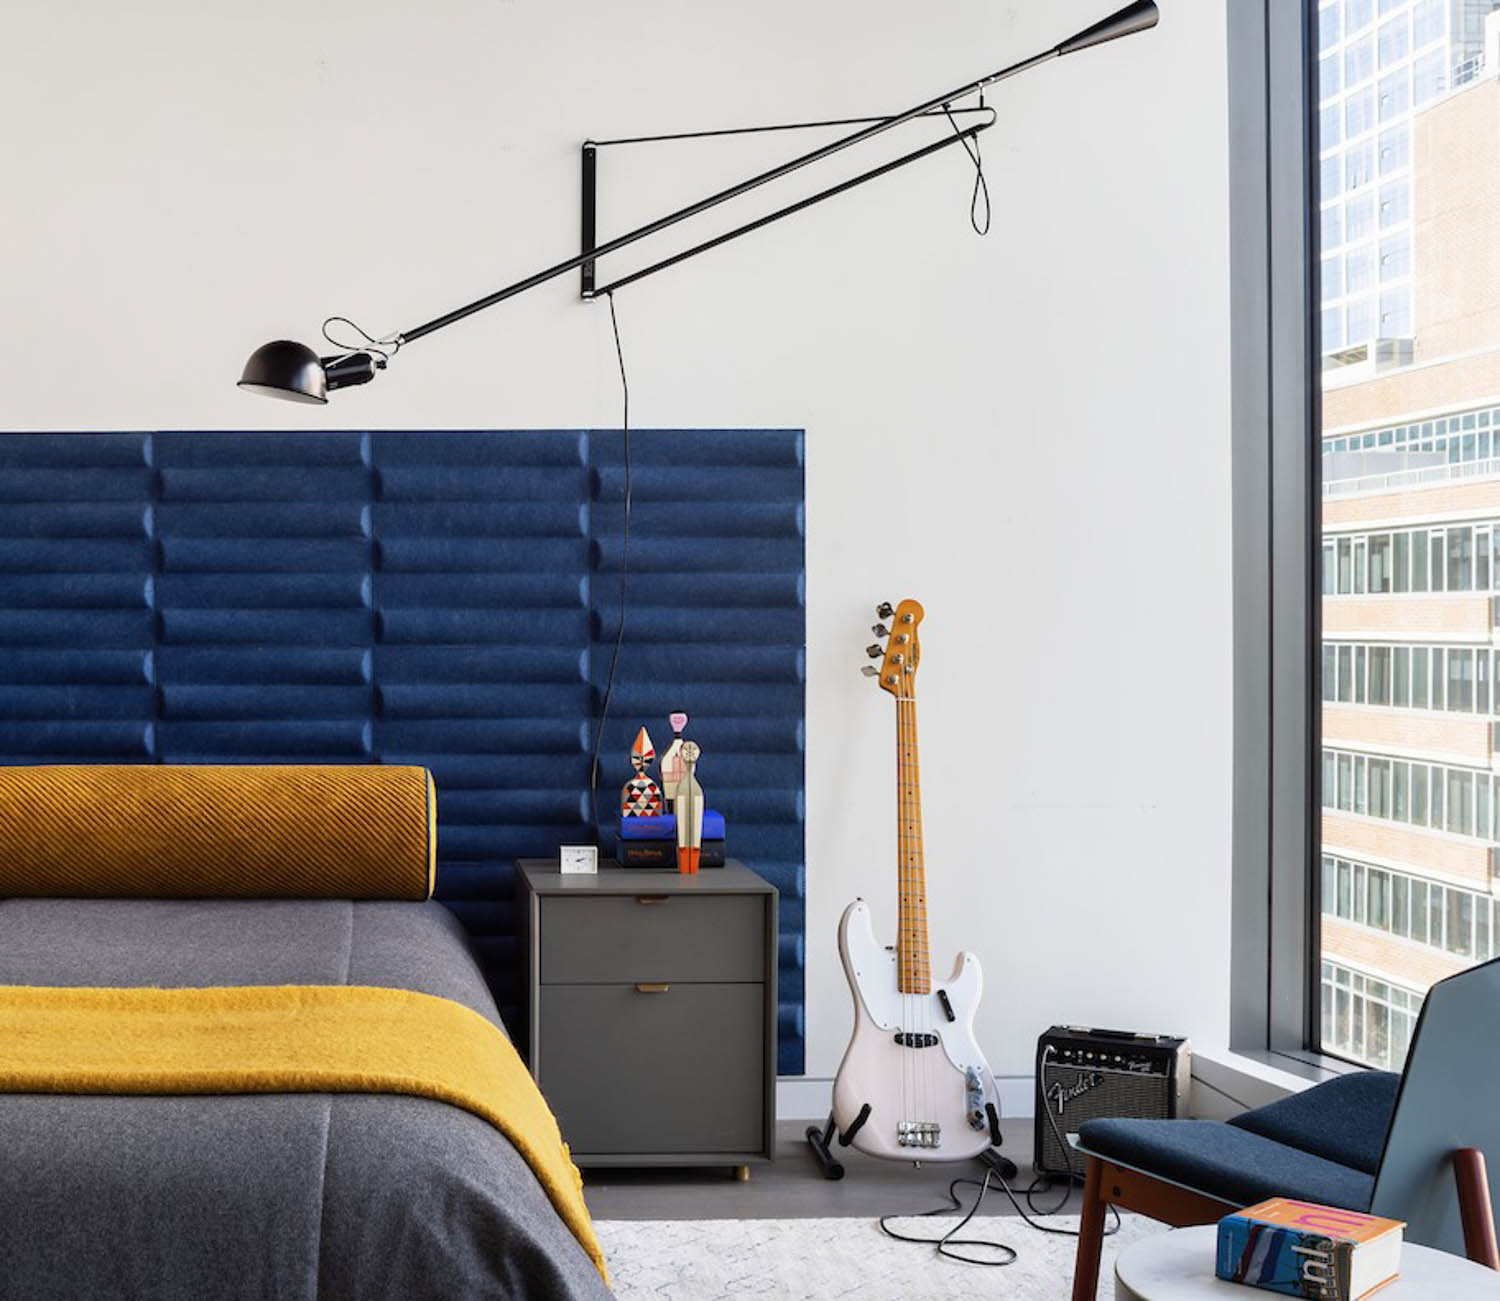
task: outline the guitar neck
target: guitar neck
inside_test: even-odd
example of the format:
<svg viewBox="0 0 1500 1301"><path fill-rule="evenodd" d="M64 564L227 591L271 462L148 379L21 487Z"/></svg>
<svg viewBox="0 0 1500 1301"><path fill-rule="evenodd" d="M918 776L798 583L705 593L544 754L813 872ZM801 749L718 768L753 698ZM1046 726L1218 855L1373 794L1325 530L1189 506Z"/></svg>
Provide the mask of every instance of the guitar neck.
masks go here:
<svg viewBox="0 0 1500 1301"><path fill-rule="evenodd" d="M915 694L897 696L898 877L899 881L898 990L905 994L930 994L931 972L928 939L916 707Z"/></svg>

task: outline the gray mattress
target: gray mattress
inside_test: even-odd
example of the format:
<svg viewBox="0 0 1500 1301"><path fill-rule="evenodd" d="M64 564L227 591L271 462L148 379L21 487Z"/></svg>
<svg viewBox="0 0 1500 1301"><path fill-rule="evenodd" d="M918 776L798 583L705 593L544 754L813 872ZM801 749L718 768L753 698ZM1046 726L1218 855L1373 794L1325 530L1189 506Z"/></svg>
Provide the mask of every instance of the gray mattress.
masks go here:
<svg viewBox="0 0 1500 1301"><path fill-rule="evenodd" d="M0 1298L302 1299L604 1298L611 1294L527 1166L501 1132L464 1110L408 1096L300 1094L216 1097L125 1097L0 1095ZM260 901L0 900L0 984L192 987L257 984L360 984L406 988L457 1000L499 1025L496 1009L454 917L439 904Z"/></svg>

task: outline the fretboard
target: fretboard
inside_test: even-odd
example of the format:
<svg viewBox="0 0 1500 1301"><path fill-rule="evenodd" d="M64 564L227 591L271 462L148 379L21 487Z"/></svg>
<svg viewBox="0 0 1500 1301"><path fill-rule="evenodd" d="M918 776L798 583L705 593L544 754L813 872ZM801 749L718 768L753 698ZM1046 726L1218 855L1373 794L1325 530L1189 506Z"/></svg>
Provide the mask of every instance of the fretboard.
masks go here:
<svg viewBox="0 0 1500 1301"><path fill-rule="evenodd" d="M916 708L915 697L897 697L898 879L899 883L898 990L905 994L927 994L931 992L931 973L928 940Z"/></svg>

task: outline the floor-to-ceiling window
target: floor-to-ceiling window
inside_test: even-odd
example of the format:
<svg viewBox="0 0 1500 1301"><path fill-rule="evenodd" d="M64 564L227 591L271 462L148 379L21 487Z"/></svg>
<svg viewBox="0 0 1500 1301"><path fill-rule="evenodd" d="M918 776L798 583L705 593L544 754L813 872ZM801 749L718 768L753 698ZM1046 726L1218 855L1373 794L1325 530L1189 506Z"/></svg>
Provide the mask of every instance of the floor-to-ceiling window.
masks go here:
<svg viewBox="0 0 1500 1301"><path fill-rule="evenodd" d="M1497 790L1500 693L1494 689L1500 592L1500 11L1500 0L1327 0L1314 6L1308 56L1315 61L1318 357L1321 410L1321 852L1314 868L1321 897L1314 1022L1322 1050L1367 1064L1400 1069L1425 992L1438 979L1500 953L1494 867L1500 840Z"/></svg>

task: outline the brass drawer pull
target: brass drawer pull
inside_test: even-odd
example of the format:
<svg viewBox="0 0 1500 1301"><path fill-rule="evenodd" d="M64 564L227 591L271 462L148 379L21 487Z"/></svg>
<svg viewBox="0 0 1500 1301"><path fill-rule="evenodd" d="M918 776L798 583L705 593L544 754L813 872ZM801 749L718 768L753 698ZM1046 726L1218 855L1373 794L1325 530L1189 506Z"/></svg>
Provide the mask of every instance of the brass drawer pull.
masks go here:
<svg viewBox="0 0 1500 1301"><path fill-rule="evenodd" d="M641 993L656 994L660 994L668 992L671 984L665 983L639 982L634 985L636 991Z"/></svg>
<svg viewBox="0 0 1500 1301"><path fill-rule="evenodd" d="M659 904L667 902L670 896L665 894L657 895L640 895L636 896L636 902L640 905L650 905Z"/></svg>

